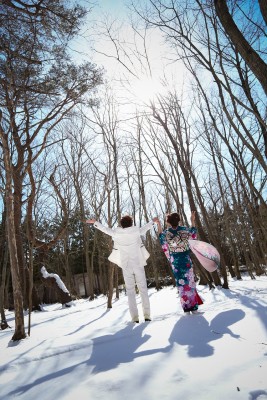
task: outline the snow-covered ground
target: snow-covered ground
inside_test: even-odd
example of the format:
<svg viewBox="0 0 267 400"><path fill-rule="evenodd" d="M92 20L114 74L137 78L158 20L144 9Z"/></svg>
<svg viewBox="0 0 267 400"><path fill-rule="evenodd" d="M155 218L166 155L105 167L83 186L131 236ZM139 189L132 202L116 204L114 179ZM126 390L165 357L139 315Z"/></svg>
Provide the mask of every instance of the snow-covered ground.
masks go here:
<svg viewBox="0 0 267 400"><path fill-rule="evenodd" d="M31 337L19 342L11 342L14 326L14 316L12 312L7 312L8 323L12 328L0 332L0 399L6 400L16 398L31 400L87 400L91 399L112 400L237 400L262 400L267 398L267 277L263 276L253 280L246 276L241 282L229 278L230 290L217 288L210 291L208 287L198 286L198 290L205 302L200 308L205 313L200 315L183 315L175 287L168 287L158 292L154 289L149 290L153 320L149 323L141 321L137 325L130 322L126 297L123 293L118 301L114 301L112 309L106 310L106 299L103 295L91 303L84 299L74 302L74 306L62 309L60 304L44 305L44 312L35 312L32 316ZM141 303L138 295L141 316Z"/></svg>

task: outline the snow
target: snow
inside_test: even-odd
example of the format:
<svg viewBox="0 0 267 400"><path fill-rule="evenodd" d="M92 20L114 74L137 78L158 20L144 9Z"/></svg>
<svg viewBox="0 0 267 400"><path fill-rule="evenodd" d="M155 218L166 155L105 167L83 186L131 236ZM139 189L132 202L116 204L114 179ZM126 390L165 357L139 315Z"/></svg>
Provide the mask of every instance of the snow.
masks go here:
<svg viewBox="0 0 267 400"><path fill-rule="evenodd" d="M14 328L14 313L5 311L11 329L0 331L0 399L6 400L16 398L31 400L49 400L53 399L76 400L94 399L109 400L127 399L150 400L237 400L260 400L267 399L267 338L266 330L267 320L267 276L260 276L255 281L244 275L242 282L229 278L230 290L216 288L210 291L208 287L198 286L198 290L205 303L199 308L205 313L197 315L183 315L176 288L166 287L158 292L154 289L149 289L152 313L152 322L145 322L141 319L139 324L131 324L126 297L123 292L118 300L114 300L112 309L106 310L107 298L101 295L94 301L90 302L86 299L74 301L71 308L62 308L61 304L43 305L44 312L33 312L31 336L19 342L11 342ZM137 296L141 317L141 305L139 296ZM28 319L25 312L25 325Z"/></svg>

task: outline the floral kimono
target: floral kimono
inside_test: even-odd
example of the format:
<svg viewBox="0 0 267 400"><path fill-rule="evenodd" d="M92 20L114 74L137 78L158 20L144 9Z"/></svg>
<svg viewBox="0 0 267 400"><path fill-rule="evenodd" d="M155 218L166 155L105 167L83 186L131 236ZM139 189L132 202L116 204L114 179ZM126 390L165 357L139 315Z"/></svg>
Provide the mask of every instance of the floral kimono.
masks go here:
<svg viewBox="0 0 267 400"><path fill-rule="evenodd" d="M201 299L196 290L196 284L194 279L194 275L192 261L190 257L190 252L188 240L197 239L197 231L195 227L189 228L183 226L179 226L176 228L169 228L159 234L159 239L163 250L167 258L171 265L180 297L181 304L184 312L188 312L197 310L199 305L203 304Z"/></svg>

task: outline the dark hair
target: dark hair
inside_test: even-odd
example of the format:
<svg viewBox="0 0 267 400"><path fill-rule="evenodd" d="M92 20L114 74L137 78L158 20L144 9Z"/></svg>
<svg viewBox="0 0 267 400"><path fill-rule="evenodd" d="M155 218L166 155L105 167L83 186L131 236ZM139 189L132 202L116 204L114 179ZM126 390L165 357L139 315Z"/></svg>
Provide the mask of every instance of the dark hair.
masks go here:
<svg viewBox="0 0 267 400"><path fill-rule="evenodd" d="M120 221L120 224L122 228L124 228L131 227L133 224L133 218L131 216L127 215L123 217L122 217Z"/></svg>
<svg viewBox="0 0 267 400"><path fill-rule="evenodd" d="M180 215L178 213L174 212L175 213L168 214L167 217L167 222L174 228L176 228L178 226L181 219Z"/></svg>

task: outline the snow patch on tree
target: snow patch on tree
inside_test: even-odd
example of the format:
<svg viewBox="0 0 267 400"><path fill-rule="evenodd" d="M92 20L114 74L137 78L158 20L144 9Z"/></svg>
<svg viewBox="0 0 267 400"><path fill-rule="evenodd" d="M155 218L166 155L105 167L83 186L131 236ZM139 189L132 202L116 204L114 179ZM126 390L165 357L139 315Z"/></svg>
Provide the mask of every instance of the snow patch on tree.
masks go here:
<svg viewBox="0 0 267 400"><path fill-rule="evenodd" d="M45 286L48 287L54 288L61 302L63 307L69 307L73 305L72 298L70 293L61 279L57 274L52 273L48 273L45 267L44 266L41 268L42 280L43 281Z"/></svg>
<svg viewBox="0 0 267 400"><path fill-rule="evenodd" d="M48 273L45 267L43 266L41 269L41 271L43 278L47 279L48 277L55 278L57 284L62 291L69 294L69 292L65 285L61 279L57 274L52 273Z"/></svg>

